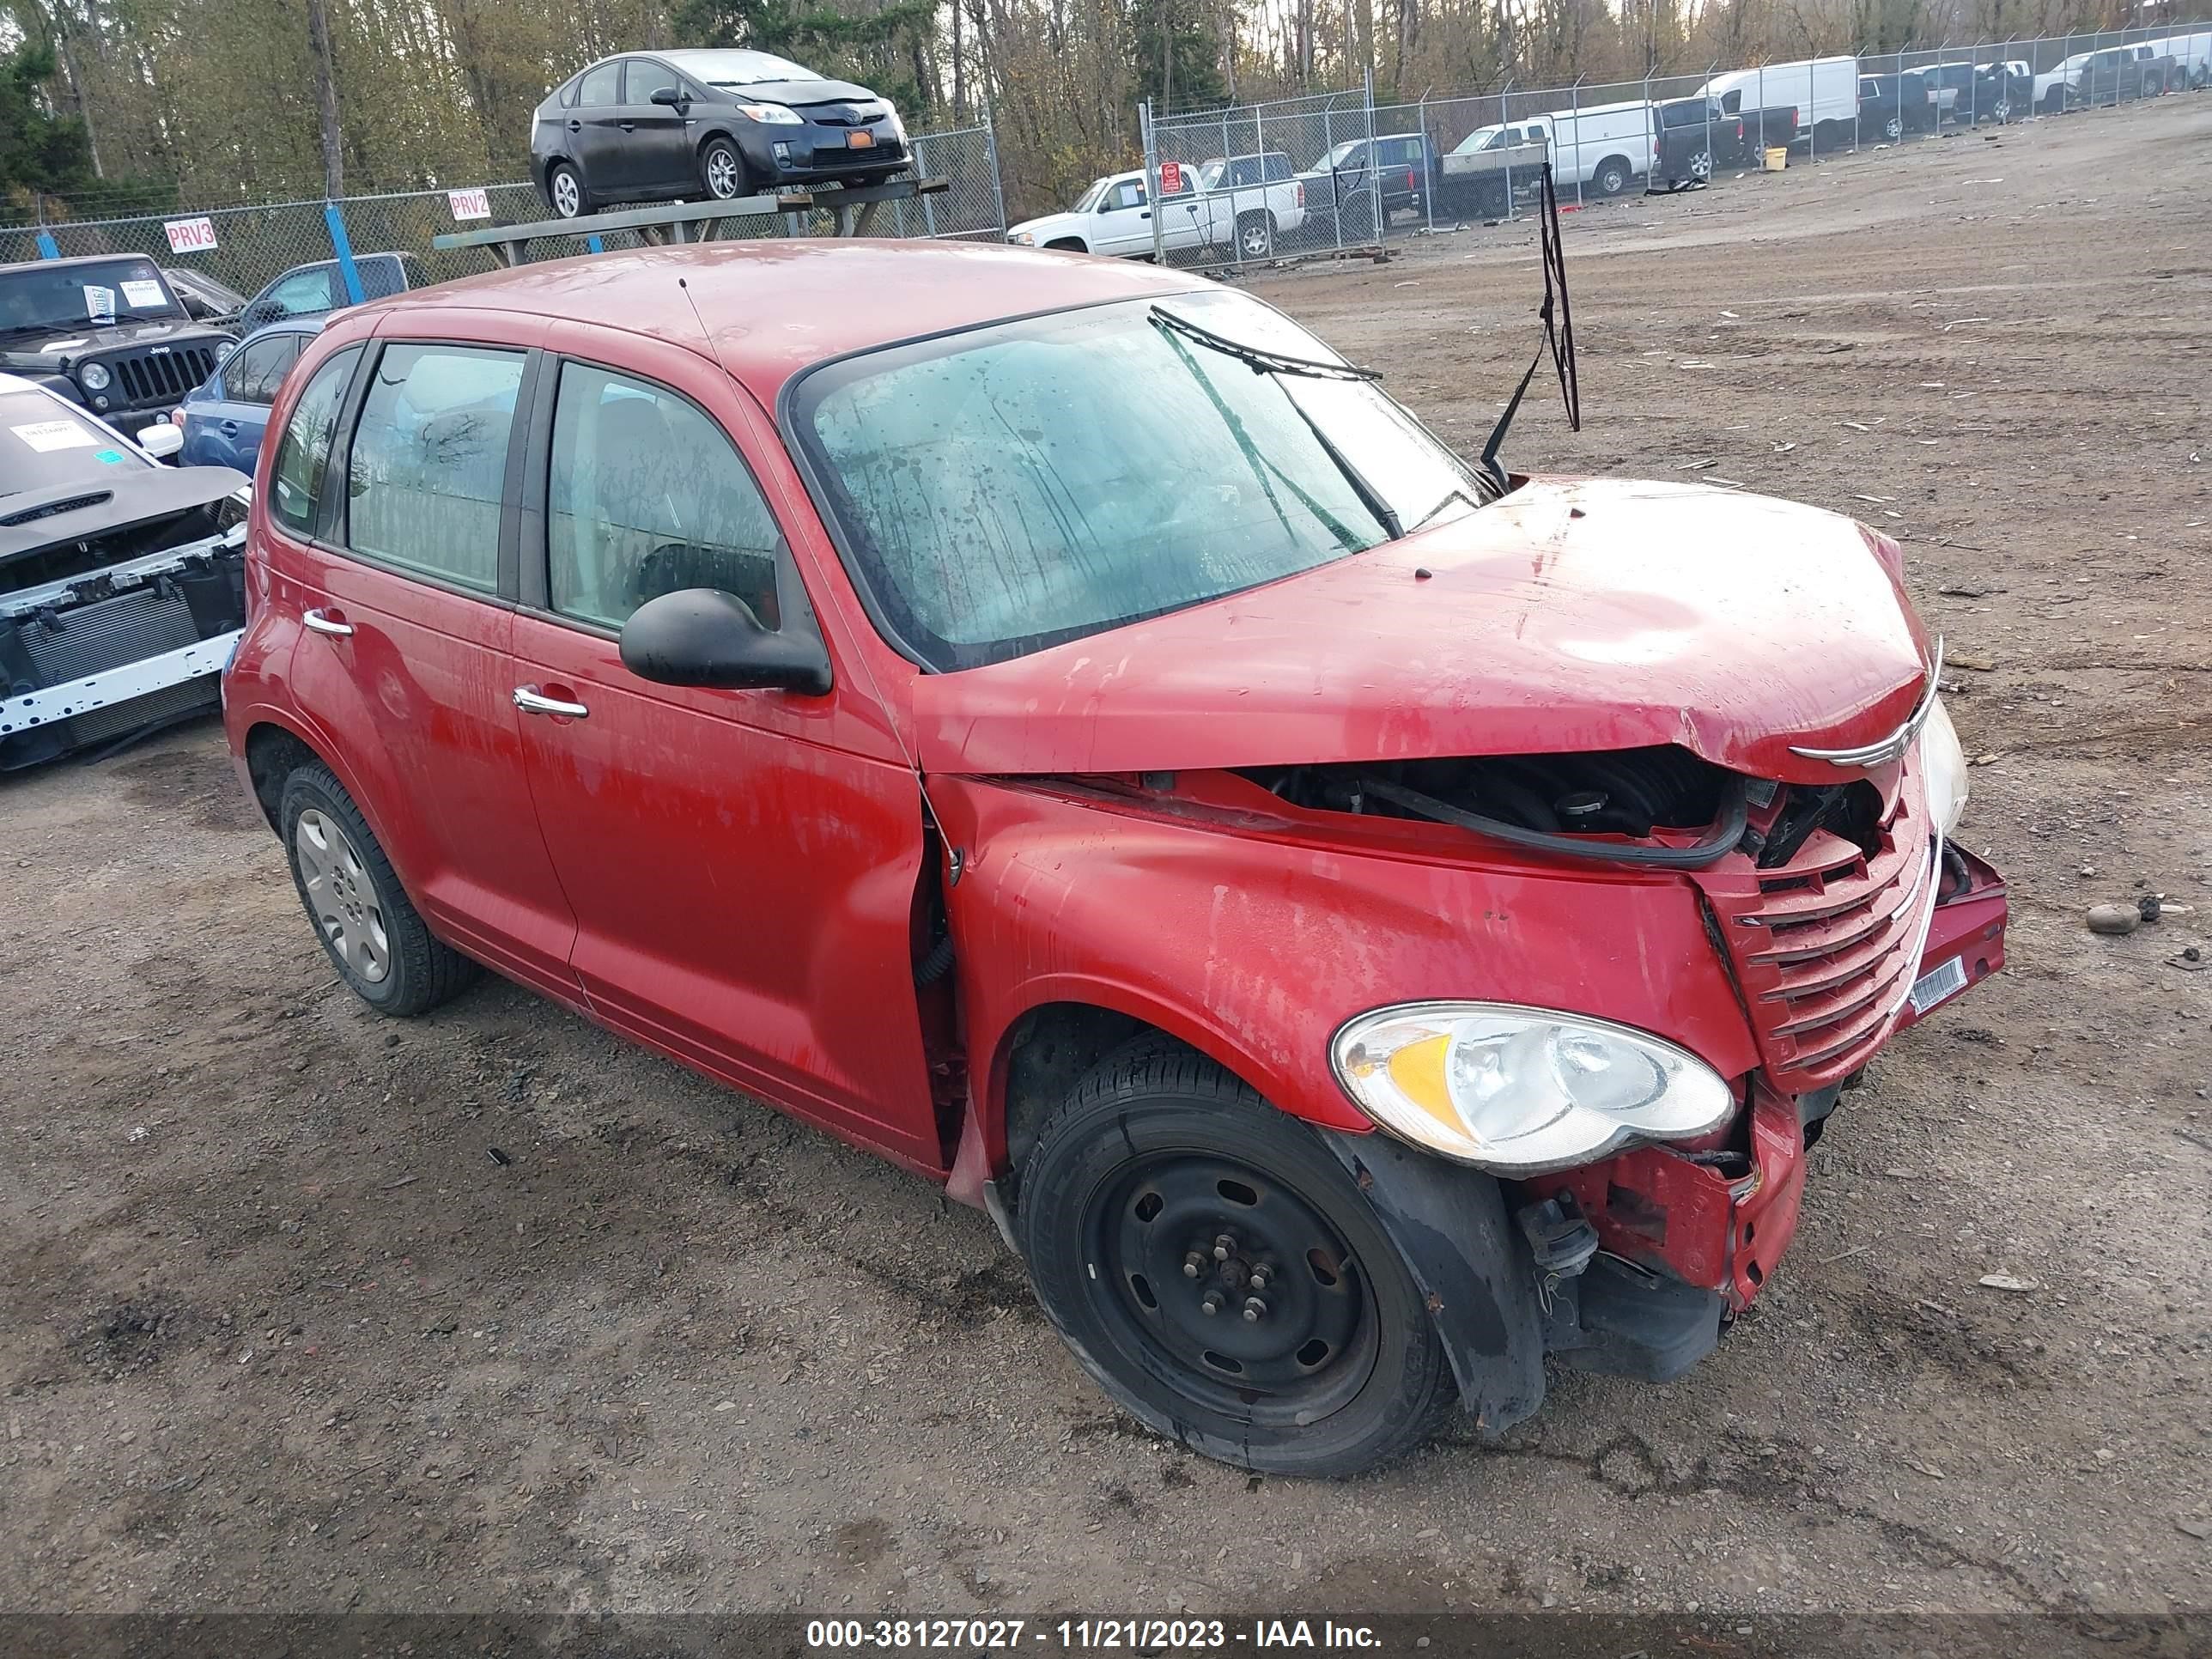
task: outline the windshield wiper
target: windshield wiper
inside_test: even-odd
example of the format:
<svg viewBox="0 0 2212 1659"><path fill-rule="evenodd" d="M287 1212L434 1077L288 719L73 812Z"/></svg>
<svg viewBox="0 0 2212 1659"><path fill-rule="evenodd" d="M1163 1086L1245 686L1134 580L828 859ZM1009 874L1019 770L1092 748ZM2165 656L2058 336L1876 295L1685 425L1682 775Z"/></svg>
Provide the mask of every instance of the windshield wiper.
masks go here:
<svg viewBox="0 0 2212 1659"><path fill-rule="evenodd" d="M1156 326L1183 334L1210 349L1249 364L1255 374L1368 382L1380 379L1377 372L1272 353L1215 333L1155 305L1150 313ZM1326 433L1318 421L1279 379L1274 383L1359 499L1387 532L1386 540L1398 540L1406 533L1396 511Z"/></svg>
<svg viewBox="0 0 2212 1659"><path fill-rule="evenodd" d="M1447 507L1456 500L1473 510L1479 510L1483 504L1461 488L1454 486L1432 505L1418 520L1408 526L1405 533L1410 535L1425 527Z"/></svg>
<svg viewBox="0 0 2212 1659"><path fill-rule="evenodd" d="M1260 372L1299 375L1312 378L1373 382L1380 380L1380 372L1349 365L1291 356L1270 351L1220 335L1157 304L1150 307L1150 317L1156 325L1173 329L1216 350L1241 360Z"/></svg>
<svg viewBox="0 0 2212 1659"><path fill-rule="evenodd" d="M1480 462L1502 493L1510 485L1496 456L1537 369L1548 349L1556 368L1571 432L1580 430L1579 391L1558 206L1550 161L1546 159L1540 174L1540 245L1545 289L1539 313L1544 333L1534 356L1492 430L1481 453Z"/></svg>

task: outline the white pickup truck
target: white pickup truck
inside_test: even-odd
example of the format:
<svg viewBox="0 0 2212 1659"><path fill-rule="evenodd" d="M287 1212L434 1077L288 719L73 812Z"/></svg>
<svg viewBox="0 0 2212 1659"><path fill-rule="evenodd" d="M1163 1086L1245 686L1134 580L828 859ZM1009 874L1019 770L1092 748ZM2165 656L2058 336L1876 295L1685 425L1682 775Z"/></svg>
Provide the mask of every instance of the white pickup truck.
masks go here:
<svg viewBox="0 0 2212 1659"><path fill-rule="evenodd" d="M1305 219L1304 189L1287 154L1271 152L1194 163L1164 162L1157 201L1141 169L1095 179L1069 210L1018 223L1006 233L1010 242L1052 249L1148 258L1158 249L1171 252L1205 246L1231 248L1242 260L1269 258L1281 241L1300 230ZM1153 214L1160 214L1156 239Z"/></svg>

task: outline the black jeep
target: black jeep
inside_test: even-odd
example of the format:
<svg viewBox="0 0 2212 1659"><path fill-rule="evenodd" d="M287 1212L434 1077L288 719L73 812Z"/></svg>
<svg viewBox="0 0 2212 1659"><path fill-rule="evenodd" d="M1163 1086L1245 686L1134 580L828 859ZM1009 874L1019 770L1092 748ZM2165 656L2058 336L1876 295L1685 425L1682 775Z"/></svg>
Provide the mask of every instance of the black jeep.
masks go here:
<svg viewBox="0 0 2212 1659"><path fill-rule="evenodd" d="M190 390L204 381L234 340L228 332L192 320L153 259L134 255L106 255L0 265L0 371L38 381L131 435L168 413Z"/></svg>

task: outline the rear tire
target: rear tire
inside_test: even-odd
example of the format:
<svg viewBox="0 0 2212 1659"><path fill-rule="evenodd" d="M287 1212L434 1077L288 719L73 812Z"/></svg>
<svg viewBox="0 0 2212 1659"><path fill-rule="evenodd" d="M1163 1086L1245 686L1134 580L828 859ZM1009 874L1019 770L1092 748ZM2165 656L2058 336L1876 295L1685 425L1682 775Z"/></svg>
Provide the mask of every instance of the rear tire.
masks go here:
<svg viewBox="0 0 2212 1659"><path fill-rule="evenodd" d="M327 957L349 989L378 1012L401 1018L420 1015L453 998L479 975L477 965L431 935L360 811L333 774L319 761L296 767L285 780L279 798L278 826L300 898Z"/></svg>
<svg viewBox="0 0 2212 1659"><path fill-rule="evenodd" d="M545 198L556 218L570 219L591 214L598 209L590 191L585 187L580 173L572 163L563 161L554 164L548 174Z"/></svg>
<svg viewBox="0 0 2212 1659"><path fill-rule="evenodd" d="M1249 1470L1332 1477L1356 1474L1407 1451L1429 1436L1455 1399L1444 1350L1417 1286L1366 1200L1314 1131L1277 1110L1218 1066L1176 1044L1143 1039L1103 1061L1043 1126L1021 1177L1016 1227L1040 1302L1081 1365L1109 1395L1146 1426L1203 1455Z"/></svg>
<svg viewBox="0 0 2212 1659"><path fill-rule="evenodd" d="M1261 261L1272 258L1275 246L1276 228L1272 212L1255 211L1245 214L1237 220L1236 232L1236 252L1241 261Z"/></svg>
<svg viewBox="0 0 2212 1659"><path fill-rule="evenodd" d="M1620 196L1627 191L1633 175L1632 167L1626 158L1607 157L1601 162L1591 180L1600 196L1609 198Z"/></svg>

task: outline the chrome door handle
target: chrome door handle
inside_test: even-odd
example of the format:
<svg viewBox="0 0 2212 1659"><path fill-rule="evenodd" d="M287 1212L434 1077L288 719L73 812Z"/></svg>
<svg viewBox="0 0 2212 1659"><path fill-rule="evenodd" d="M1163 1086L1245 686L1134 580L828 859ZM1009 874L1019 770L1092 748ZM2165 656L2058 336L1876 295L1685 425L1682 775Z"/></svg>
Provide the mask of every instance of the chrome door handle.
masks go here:
<svg viewBox="0 0 2212 1659"><path fill-rule="evenodd" d="M546 696L533 686L516 687L513 693L513 702L518 709L532 714L583 720L589 715L588 707L579 702L565 702Z"/></svg>
<svg viewBox="0 0 2212 1659"><path fill-rule="evenodd" d="M331 617L320 609L310 609L303 613L302 623L309 630L333 637L349 637L354 635L356 629L350 623Z"/></svg>

